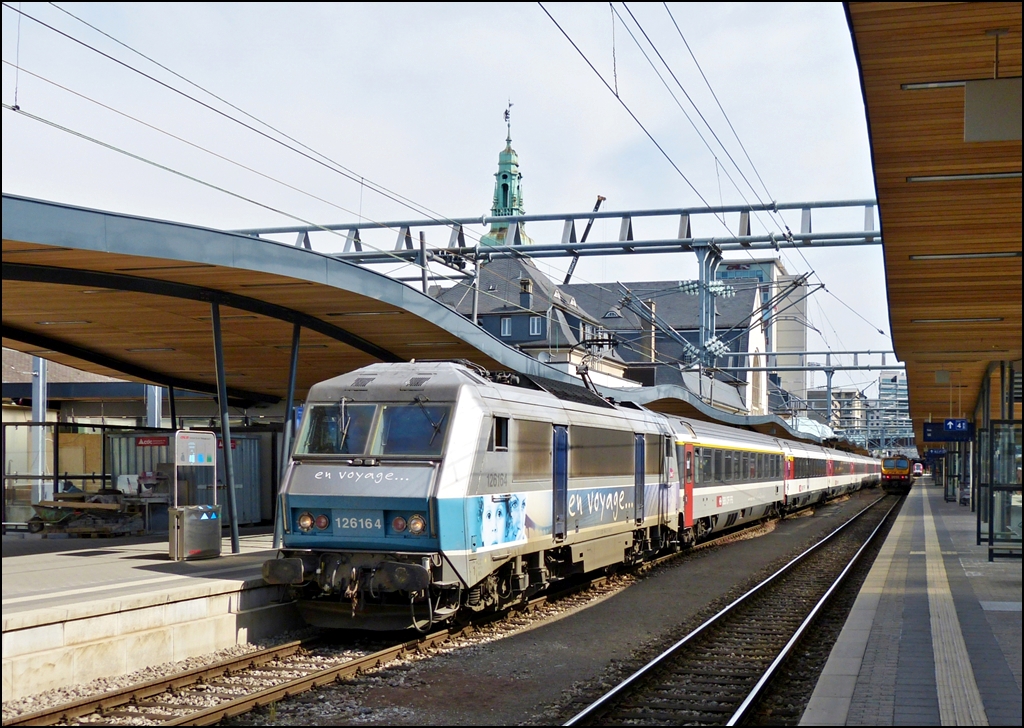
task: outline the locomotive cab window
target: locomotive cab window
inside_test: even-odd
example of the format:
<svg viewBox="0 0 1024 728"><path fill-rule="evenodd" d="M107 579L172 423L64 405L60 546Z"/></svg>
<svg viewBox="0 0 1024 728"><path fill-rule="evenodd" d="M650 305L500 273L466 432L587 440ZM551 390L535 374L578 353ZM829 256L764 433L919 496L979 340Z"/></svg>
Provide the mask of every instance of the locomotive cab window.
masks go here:
<svg viewBox="0 0 1024 728"><path fill-rule="evenodd" d="M372 450L373 455L394 455L436 457L441 455L450 418L451 407L447 405L426 404L420 401L409 404L381 405L380 422L375 435Z"/></svg>
<svg viewBox="0 0 1024 728"><path fill-rule="evenodd" d="M303 421L302 428L295 451L297 455L312 454L346 455L351 454L364 454L372 428L376 405L370 404L353 404L344 401L338 404L314 405L309 407Z"/></svg>
<svg viewBox="0 0 1024 728"><path fill-rule="evenodd" d="M493 419L493 423L489 439L488 450L491 451L507 452L509 448L509 418L505 417L495 416Z"/></svg>

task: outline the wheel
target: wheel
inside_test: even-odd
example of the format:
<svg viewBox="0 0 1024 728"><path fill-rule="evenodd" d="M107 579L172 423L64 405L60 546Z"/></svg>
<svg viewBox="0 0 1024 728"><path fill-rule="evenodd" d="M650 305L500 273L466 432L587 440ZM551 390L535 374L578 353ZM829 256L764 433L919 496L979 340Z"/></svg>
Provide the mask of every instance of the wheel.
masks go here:
<svg viewBox="0 0 1024 728"><path fill-rule="evenodd" d="M39 533L43 531L45 526L45 522L37 516L30 518L27 524L28 529L29 533Z"/></svg>

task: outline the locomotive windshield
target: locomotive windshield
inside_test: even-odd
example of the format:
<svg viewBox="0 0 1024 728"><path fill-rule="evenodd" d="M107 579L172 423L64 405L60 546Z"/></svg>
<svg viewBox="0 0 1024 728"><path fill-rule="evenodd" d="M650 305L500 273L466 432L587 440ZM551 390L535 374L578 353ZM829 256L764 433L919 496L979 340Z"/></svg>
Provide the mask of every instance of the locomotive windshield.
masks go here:
<svg viewBox="0 0 1024 728"><path fill-rule="evenodd" d="M353 455L437 457L441 455L450 418L451 405L427 404L421 401L405 404L356 404L343 401L337 404L310 406L303 420L302 430L295 451L295 455Z"/></svg>
<svg viewBox="0 0 1024 728"><path fill-rule="evenodd" d="M410 455L439 456L442 450L449 419L450 407L441 405L428 405L418 401L410 405L382 405L381 420L374 443L372 455Z"/></svg>
<svg viewBox="0 0 1024 728"><path fill-rule="evenodd" d="M371 431L376 405L368 404L351 404L343 402L336 405L323 405L310 407L304 423L304 432L296 450L296 454L363 454Z"/></svg>
<svg viewBox="0 0 1024 728"><path fill-rule="evenodd" d="M883 467L887 469L903 469L909 467L909 461L904 458L885 458L883 461Z"/></svg>

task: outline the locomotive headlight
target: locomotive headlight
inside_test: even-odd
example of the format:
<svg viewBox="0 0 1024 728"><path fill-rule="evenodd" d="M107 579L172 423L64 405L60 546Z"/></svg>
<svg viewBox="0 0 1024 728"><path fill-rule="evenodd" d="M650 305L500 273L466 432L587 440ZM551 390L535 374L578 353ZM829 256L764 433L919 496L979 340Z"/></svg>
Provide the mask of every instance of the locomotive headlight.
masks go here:
<svg viewBox="0 0 1024 728"><path fill-rule="evenodd" d="M315 520L315 524L318 529L323 530L327 528L330 524L330 519L325 514L319 514Z"/></svg>
<svg viewBox="0 0 1024 728"><path fill-rule="evenodd" d="M307 512L300 515L297 522L300 529L304 531L308 531L312 529L314 525L314 518L312 514Z"/></svg>
<svg viewBox="0 0 1024 728"><path fill-rule="evenodd" d="M425 520L420 514L415 514L409 520L408 526L411 534L418 535L424 533L426 526Z"/></svg>
<svg viewBox="0 0 1024 728"><path fill-rule="evenodd" d="M407 523L405 518L401 516L396 516L392 522L392 528L395 532L400 533L405 531L407 527Z"/></svg>

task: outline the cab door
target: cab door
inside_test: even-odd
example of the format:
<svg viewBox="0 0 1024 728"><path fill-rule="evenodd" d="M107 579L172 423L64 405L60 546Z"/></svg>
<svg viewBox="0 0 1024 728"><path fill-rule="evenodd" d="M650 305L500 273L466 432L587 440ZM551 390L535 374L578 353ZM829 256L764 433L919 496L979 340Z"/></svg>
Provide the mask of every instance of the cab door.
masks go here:
<svg viewBox="0 0 1024 728"><path fill-rule="evenodd" d="M695 456L693 445L688 443L684 446L683 451L682 476L684 505L683 509L684 517L684 527L689 528L693 528L693 502L694 498L693 491L695 483L695 464L694 460Z"/></svg>

